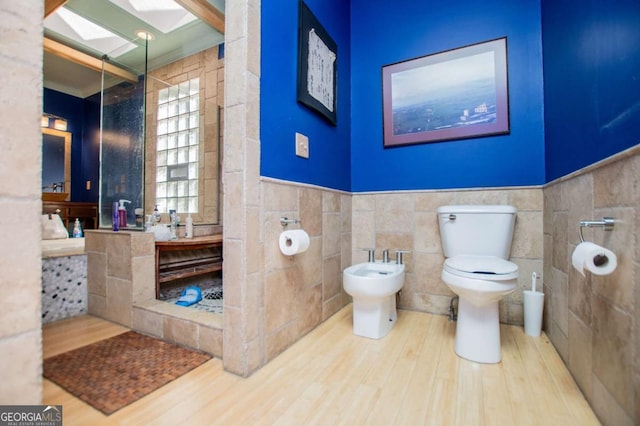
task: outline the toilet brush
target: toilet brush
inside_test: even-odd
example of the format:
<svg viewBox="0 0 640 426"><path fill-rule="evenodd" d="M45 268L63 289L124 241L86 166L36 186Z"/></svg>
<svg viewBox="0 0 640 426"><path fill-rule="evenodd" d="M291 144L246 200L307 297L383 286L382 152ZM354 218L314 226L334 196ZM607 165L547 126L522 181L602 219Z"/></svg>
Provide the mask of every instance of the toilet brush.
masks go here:
<svg viewBox="0 0 640 426"><path fill-rule="evenodd" d="M544 293L536 291L536 284L537 276L536 272L533 272L531 278L531 291L523 291L524 299L524 324L525 334L536 337L540 335L541 331L543 306L544 306Z"/></svg>

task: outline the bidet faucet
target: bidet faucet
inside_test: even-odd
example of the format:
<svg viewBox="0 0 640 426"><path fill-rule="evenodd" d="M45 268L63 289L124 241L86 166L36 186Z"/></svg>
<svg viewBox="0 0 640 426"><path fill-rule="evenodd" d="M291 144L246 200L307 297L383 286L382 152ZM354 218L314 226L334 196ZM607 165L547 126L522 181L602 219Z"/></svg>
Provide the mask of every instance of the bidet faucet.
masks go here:
<svg viewBox="0 0 640 426"><path fill-rule="evenodd" d="M385 249L384 251L383 249L383 262L385 263L389 263L389 249Z"/></svg>
<svg viewBox="0 0 640 426"><path fill-rule="evenodd" d="M375 262L375 249L371 248L364 248L363 251L368 251L368 262Z"/></svg>
<svg viewBox="0 0 640 426"><path fill-rule="evenodd" d="M410 253L410 251L406 250L396 250L396 264L403 264L403 255L406 254Z"/></svg>

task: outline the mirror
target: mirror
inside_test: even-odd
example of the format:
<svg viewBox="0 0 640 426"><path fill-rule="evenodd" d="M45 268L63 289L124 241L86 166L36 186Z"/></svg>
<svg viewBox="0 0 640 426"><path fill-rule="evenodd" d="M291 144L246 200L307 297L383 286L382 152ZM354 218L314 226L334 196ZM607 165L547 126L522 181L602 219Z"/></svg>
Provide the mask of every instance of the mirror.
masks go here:
<svg viewBox="0 0 640 426"><path fill-rule="evenodd" d="M44 201L68 201L70 196L71 186L71 133L49 128L42 128L42 135L43 139L42 150L42 196Z"/></svg>
<svg viewBox="0 0 640 426"><path fill-rule="evenodd" d="M111 201L121 199L132 200L131 209L127 209L132 223L135 209L140 207L148 215L158 203L161 214L166 214L171 209L177 209L184 219L191 212L195 223L220 224L220 193L219 165L223 159L220 150L220 107L223 103L224 49L219 47L224 41L224 0L185 0L148 2L144 9L133 7L134 0L71 0L64 2L44 1L52 6L45 14L43 76L44 90L44 107L49 113L62 115L75 126L74 179L79 175L87 182L86 189L74 182L73 201L98 202L106 217L105 226L111 219ZM177 146L170 145L174 133L169 133L157 143L158 134L152 130L165 125L158 117L164 107L158 101L159 90L186 83L175 74L178 66L188 82L198 77L201 107L196 115L188 103L188 126L184 126L183 104L178 102L178 115L167 112L167 127L177 123ZM146 92L146 104L139 110L143 123L127 119L133 115L122 112L130 106L121 93L138 84L144 69L149 71L143 83L158 90ZM68 21L72 15L86 24L96 25L113 33L109 40L125 43L118 47L109 45L100 37L101 46L91 46L92 38L76 38L70 28L81 29ZM143 150L129 142L132 138L128 129L133 124L142 129ZM119 158L100 157L105 142L108 148L118 152ZM187 130L197 129L186 146L183 142ZM132 176L134 164L143 166L143 173ZM108 99L100 93L103 88L107 91L119 91ZM170 170L167 179L161 179L165 169ZM169 141L163 152L162 142L165 138ZM98 52L102 55L89 55L85 52ZM104 173L110 173L111 180L104 178ZM42 186L51 186L50 182L44 180ZM125 126L119 124L123 118L127 121ZM105 108L96 107L103 101Z"/></svg>

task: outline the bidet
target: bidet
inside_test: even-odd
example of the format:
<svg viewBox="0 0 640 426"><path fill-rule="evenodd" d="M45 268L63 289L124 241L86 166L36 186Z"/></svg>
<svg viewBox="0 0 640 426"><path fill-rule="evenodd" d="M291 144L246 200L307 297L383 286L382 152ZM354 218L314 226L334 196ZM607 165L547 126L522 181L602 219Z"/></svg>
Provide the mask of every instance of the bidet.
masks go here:
<svg viewBox="0 0 640 426"><path fill-rule="evenodd" d="M373 262L366 262L351 266L343 271L343 285L345 290L353 299L353 329L355 335L375 339L383 338L392 329L397 319L396 302L395 294L401 289L404 283L405 266L401 264Z"/></svg>

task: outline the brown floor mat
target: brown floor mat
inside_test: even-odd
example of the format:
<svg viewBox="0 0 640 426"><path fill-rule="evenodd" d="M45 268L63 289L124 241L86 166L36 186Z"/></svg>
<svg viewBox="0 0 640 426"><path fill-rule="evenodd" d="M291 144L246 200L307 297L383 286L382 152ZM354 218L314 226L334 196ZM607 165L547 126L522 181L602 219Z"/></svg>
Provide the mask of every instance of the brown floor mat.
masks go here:
<svg viewBox="0 0 640 426"><path fill-rule="evenodd" d="M43 363L43 376L107 415L111 414L186 373L210 359L209 355L184 348L135 332L129 331L111 338L74 350L45 359Z"/></svg>

